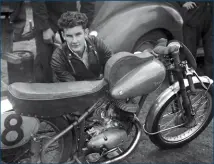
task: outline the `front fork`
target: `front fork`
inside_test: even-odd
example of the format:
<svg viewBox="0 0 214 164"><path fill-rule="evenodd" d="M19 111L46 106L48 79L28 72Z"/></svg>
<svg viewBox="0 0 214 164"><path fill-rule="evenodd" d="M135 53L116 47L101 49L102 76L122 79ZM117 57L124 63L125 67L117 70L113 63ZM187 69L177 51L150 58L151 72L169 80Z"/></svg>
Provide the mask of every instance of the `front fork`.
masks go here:
<svg viewBox="0 0 214 164"><path fill-rule="evenodd" d="M188 96L186 88L184 82L183 67L182 67L180 59L180 55L179 50L174 52L173 51L172 56L174 60L174 63L175 69L174 69L176 76L177 79L180 87L180 91L181 95L183 102L182 100L182 104L185 114L186 119L187 117L187 123L192 121L192 120L194 117L194 113L193 111L191 102L189 96ZM194 85L192 81L192 77L187 75L189 83L191 92L195 92L195 90ZM178 95L176 101L179 101L179 98ZM180 104L180 102L177 102L177 104Z"/></svg>

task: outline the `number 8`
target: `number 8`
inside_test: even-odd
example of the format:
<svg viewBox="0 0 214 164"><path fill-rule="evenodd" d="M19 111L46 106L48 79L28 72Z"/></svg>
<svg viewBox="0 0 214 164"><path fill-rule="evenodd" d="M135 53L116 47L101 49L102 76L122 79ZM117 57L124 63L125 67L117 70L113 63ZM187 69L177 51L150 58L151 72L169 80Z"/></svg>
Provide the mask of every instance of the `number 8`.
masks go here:
<svg viewBox="0 0 214 164"><path fill-rule="evenodd" d="M8 116L7 116L4 123L5 129L2 134L2 135L1 139L3 144L7 146L11 146L16 144L20 142L23 139L24 135L23 130L19 127L21 127L23 121L21 116L16 114L12 114ZM14 131L18 134L17 138L13 141L8 141L6 136L7 136L8 133L12 131ZM11 125L10 122L13 118L14 119L18 122L14 125Z"/></svg>

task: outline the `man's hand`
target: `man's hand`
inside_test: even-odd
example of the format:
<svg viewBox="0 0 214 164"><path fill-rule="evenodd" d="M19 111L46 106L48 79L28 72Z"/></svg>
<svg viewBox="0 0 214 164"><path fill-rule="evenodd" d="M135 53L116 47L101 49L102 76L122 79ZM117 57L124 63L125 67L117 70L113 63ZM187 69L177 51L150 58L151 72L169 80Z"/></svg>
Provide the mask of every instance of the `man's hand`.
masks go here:
<svg viewBox="0 0 214 164"><path fill-rule="evenodd" d="M53 44L53 39L55 35L52 29L50 28L44 31L43 32L43 39L45 43L49 44Z"/></svg>
<svg viewBox="0 0 214 164"><path fill-rule="evenodd" d="M54 42L58 44L62 44L62 41L58 32L57 32L54 37Z"/></svg>
<svg viewBox="0 0 214 164"><path fill-rule="evenodd" d="M198 6L196 4L195 2L190 2L192 1L184 3L182 7L186 8L188 10L193 9Z"/></svg>

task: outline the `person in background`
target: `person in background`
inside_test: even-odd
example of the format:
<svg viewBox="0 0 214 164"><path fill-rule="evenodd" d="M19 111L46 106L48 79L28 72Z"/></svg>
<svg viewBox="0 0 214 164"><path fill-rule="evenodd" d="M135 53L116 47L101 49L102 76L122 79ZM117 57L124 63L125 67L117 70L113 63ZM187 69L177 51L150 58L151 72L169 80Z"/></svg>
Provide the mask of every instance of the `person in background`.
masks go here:
<svg viewBox="0 0 214 164"><path fill-rule="evenodd" d="M62 45L55 50L52 56L51 65L55 78L55 82L67 82L71 81L92 80L101 79L104 72L104 68L107 61L111 56L112 54L111 50L104 44L102 40L94 36L88 35L89 31L87 27L88 18L84 13L67 11L69 12L64 12L58 21L59 28L63 29L63 37L65 41Z"/></svg>
<svg viewBox="0 0 214 164"><path fill-rule="evenodd" d="M182 8L181 11L184 21L183 34L184 32L184 43L190 50L195 57L196 57L197 50L200 40L202 39L204 51L204 70L205 74L211 78L213 78L212 75L212 66L213 62L212 49L212 44L213 42L212 35L213 7L213 2L196 2L190 1L188 2L179 2Z"/></svg>
<svg viewBox="0 0 214 164"><path fill-rule="evenodd" d="M7 54L6 53L10 52L10 54L13 50L13 42L18 40L21 36L24 30L24 29L26 22L26 14L25 1L13 2L3 1L5 2L1 2L1 6L0 11L1 9L1 25L2 29L1 41L1 49L2 57Z"/></svg>
<svg viewBox="0 0 214 164"><path fill-rule="evenodd" d="M67 11L77 11L77 5L75 1L50 1L36 2L32 1L31 3L32 7L34 23L34 26L36 31L36 35L35 37L37 54L35 59L34 70L35 82L45 83L49 83L53 82L52 71L50 64L51 57L55 47L54 46L53 44L55 35L60 29L58 26L57 22L62 13L66 12ZM81 7L81 11L87 15L90 19L88 20L92 21L93 20L94 8L94 2L80 2ZM88 25L89 27L91 22L89 22Z"/></svg>

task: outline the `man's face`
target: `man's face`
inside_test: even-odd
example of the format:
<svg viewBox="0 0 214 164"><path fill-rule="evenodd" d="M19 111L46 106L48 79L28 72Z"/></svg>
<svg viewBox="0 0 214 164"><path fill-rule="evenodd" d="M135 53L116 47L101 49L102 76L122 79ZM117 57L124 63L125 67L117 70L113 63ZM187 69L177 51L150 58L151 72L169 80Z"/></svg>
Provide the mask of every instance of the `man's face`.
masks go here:
<svg viewBox="0 0 214 164"><path fill-rule="evenodd" d="M77 53L83 53L84 48L85 44L85 38L88 34L88 29L83 30L82 26L74 26L76 27L64 29L64 38L72 50Z"/></svg>

